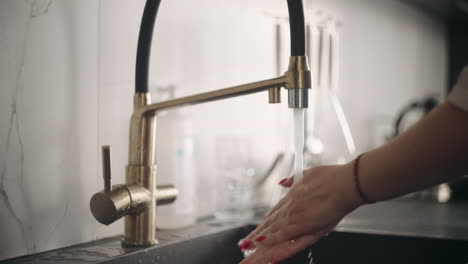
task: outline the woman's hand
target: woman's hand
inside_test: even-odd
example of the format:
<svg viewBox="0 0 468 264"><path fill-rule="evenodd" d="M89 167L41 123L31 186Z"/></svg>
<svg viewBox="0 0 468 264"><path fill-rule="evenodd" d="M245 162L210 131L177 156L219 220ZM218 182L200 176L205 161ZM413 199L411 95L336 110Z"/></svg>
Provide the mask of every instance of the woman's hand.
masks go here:
<svg viewBox="0 0 468 264"><path fill-rule="evenodd" d="M257 264L276 263L290 257L308 246L313 244L332 230L343 217L363 203L360 199L355 189L353 177L353 163L335 166L321 166L304 171L303 182L293 186L287 195L266 215L264 221L242 241L239 245L242 250L257 248L255 252L241 262L241 264ZM294 178L290 177L280 183L285 187L289 187L293 185Z"/></svg>

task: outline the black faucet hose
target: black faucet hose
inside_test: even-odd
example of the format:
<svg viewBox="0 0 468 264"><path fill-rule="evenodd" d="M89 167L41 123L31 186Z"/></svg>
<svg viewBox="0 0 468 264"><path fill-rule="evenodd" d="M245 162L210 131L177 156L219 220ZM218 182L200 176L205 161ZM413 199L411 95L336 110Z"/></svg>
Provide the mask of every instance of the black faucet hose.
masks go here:
<svg viewBox="0 0 468 264"><path fill-rule="evenodd" d="M305 30L304 15L303 0L287 0L288 5L290 26L291 48L291 56L306 56L305 45Z"/></svg>
<svg viewBox="0 0 468 264"><path fill-rule="evenodd" d="M161 0L147 0L142 17L139 35L137 50L136 62L135 77L135 93L148 93L148 85L149 65L151 52L151 48L153 32L154 25Z"/></svg>
<svg viewBox="0 0 468 264"><path fill-rule="evenodd" d="M148 93L148 84L149 66L153 31L156 18L160 3L160 0L147 0L145 6L141 22L137 50L135 76L135 93ZM291 56L305 56L305 31L303 0L287 0L289 12L290 27L291 35Z"/></svg>

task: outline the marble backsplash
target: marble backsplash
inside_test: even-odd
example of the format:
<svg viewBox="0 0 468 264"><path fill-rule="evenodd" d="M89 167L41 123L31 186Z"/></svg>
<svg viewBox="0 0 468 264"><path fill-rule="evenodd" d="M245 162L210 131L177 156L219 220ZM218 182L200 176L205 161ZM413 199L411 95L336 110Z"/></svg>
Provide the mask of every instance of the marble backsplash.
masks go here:
<svg viewBox="0 0 468 264"><path fill-rule="evenodd" d="M0 78L2 85L0 100L1 109L0 128L1 163L0 168L0 232L2 236L0 243L0 259L38 252L96 238L102 237L87 211L87 198L96 187L97 182L82 175L96 175L98 170L96 146L98 141L96 109L98 105L97 96L98 79L96 58L98 54L96 45L98 16L97 1L76 3L63 1L41 0L37 1L1 1L0 6Z"/></svg>
<svg viewBox="0 0 468 264"><path fill-rule="evenodd" d="M119 224L104 229L93 220L88 208L89 197L102 186L99 176L98 154L99 130L99 63L98 29L99 25L99 1L2 1L0 10L1 40L1 78L2 82L1 109L1 186L0 232L3 238L0 242L0 258L7 258L57 248L116 234L120 231Z"/></svg>
<svg viewBox="0 0 468 264"><path fill-rule="evenodd" d="M95 222L90 212L88 203L91 195L103 187L100 163L100 145L109 144L113 147L113 183L123 183L127 155L128 133L128 123L132 107L135 52L141 14L145 1L107 0L58 0L1 0L0 5L0 78L2 88L0 92L0 216L0 260L62 247L120 234L123 229L121 220L107 227ZM212 71L217 65L207 63L202 52L211 48L207 44L210 36L197 37L203 34L203 27L195 28L190 20L199 20L201 25L211 23L220 17L213 14L206 15L191 12L196 4L184 3L185 8L179 18L171 16L171 11L163 12L158 18L158 25L155 34L172 34L177 44L169 40L157 42L163 48L155 48L152 55L168 62L162 68L159 62L153 70L160 77L150 86L173 84L180 86L192 86L197 72L180 74L187 66L197 61L200 70ZM178 91L178 95L217 88L221 85L242 82L241 70L238 74L221 73L224 82L215 83L209 76L197 79L197 87ZM171 46L181 50L186 57L171 58L166 52ZM212 212L213 204L201 203L200 215ZM243 79L264 74L252 66ZM161 8L174 11L183 4L167 2ZM212 1L205 1L196 5L202 8L209 6L219 7ZM251 4L250 18L258 17L259 9ZM179 23L186 25L178 30L167 30ZM226 24L215 25L214 31L223 31ZM194 109L200 112L213 111L209 107ZM232 18L235 16L235 9L225 13ZM238 36L243 30L239 28L234 31ZM228 29L237 25L228 23ZM184 38L194 38L187 43ZM236 5L237 11L244 5ZM259 35L268 36L270 31ZM205 147L204 152L213 152ZM204 195L213 195L205 190ZM206 125L202 120L200 127ZM237 104L245 103L241 99Z"/></svg>
<svg viewBox="0 0 468 264"><path fill-rule="evenodd" d="M123 231L121 220L109 226L98 224L93 218L88 207L89 197L103 187L99 151L102 144L110 144L113 148L113 183L123 182L128 140L128 123L132 106L134 63L138 31L144 0L0 0L0 260L68 246L119 234ZM397 1L339 0L313 0L312 5L322 6L335 12L343 20L343 55L341 83L347 83L340 95L356 139L358 151L366 150L369 115L362 114L370 108L374 114L393 115L410 97L425 93L441 93L445 87L446 73L446 32L442 23ZM209 0L195 1L162 1L154 36L164 36L153 43L151 87L176 84L179 96L266 78L274 76L274 22L265 12L285 9L284 0L230 1ZM264 94L222 103L194 107L187 117L194 119L194 133L197 137L198 185L202 186L198 211L201 216L212 213L215 183L212 169L215 158L213 140L215 136L235 133L250 136L255 145L252 155L265 164L287 145L289 113L285 107L276 108L256 102L266 100ZM374 100L357 105L352 103L366 94L376 98L388 98L385 102ZM388 56L381 53L396 46L400 52ZM226 12L192 12L196 10L226 10ZM372 32L373 24L379 24L381 32ZM422 65L429 65L423 70L416 70ZM355 34L356 29L364 32L359 36ZM395 70L389 78L389 68Z"/></svg>

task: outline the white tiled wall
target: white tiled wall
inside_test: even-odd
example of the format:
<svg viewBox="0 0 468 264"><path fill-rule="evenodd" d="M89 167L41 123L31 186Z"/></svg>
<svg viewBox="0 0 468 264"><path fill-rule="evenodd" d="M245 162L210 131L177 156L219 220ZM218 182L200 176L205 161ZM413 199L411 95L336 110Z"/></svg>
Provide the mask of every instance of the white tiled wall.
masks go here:
<svg viewBox="0 0 468 264"><path fill-rule="evenodd" d="M144 1L97 0L0 0L0 260L67 246L122 233L122 223L116 223L108 227L98 224L89 213L88 202L92 194L102 188L99 145L110 144L113 148L114 183L122 183L128 145L128 122L131 111L137 34ZM319 7L339 17L342 22L342 58L340 98L347 113L360 151L367 149L369 120L376 115L391 116L409 99L427 93L442 93L446 80L446 30L440 22L396 1L344 0L314 0L308 6ZM204 0L200 1L162 1L156 27L151 64L151 86L173 84L178 87L179 96L267 78L274 76L274 22L264 12L285 12L286 4L283 0L233 1ZM248 135L251 139L254 159L263 167L289 142L288 111L284 106L273 106L266 103L266 93L192 108L186 114L194 120L199 184L204 189L200 194L200 215L206 215L213 211L212 196L216 176L214 172L214 137L227 134Z"/></svg>

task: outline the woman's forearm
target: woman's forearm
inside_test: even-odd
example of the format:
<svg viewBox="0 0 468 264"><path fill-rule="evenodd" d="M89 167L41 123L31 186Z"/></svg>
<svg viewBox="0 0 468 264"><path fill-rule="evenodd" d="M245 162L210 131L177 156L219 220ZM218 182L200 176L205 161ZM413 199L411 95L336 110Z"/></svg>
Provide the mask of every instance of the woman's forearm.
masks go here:
<svg viewBox="0 0 468 264"><path fill-rule="evenodd" d="M368 198L374 201L379 201L393 198L405 194L423 189L430 186L445 182L468 173L468 113L449 103L444 103L438 107L410 129L396 138L381 147L367 153L362 157L359 166L359 175L361 187Z"/></svg>

